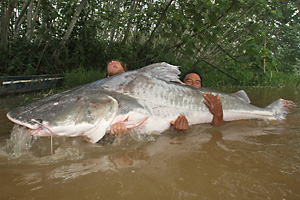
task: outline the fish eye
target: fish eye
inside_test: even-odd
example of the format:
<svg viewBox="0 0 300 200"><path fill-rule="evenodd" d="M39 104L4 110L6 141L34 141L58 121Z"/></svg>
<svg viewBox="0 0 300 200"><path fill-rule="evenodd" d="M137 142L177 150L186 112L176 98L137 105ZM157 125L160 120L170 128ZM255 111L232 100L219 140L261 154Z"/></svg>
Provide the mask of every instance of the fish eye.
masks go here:
<svg viewBox="0 0 300 200"><path fill-rule="evenodd" d="M36 121L42 124L43 122L43 120L41 119L33 119Z"/></svg>

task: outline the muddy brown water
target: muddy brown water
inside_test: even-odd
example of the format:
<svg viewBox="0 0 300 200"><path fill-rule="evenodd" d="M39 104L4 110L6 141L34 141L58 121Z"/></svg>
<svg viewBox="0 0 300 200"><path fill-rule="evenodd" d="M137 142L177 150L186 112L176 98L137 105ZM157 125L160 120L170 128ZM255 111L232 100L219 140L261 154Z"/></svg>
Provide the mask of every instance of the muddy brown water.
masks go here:
<svg viewBox="0 0 300 200"><path fill-rule="evenodd" d="M54 156L50 156L50 138L29 138L23 130L12 130L13 125L5 116L8 111L22 104L27 96L0 97L0 121L1 125L0 136L0 199L41 199L45 200L62 199L128 199L132 200L149 199L282 199L300 199L300 111L299 106L293 109L285 121L274 121L252 120L229 122L220 127L214 127L209 124L197 125L182 133L170 130L159 136L139 137L132 135L122 136L116 144L108 145L88 144L81 138L54 138ZM280 97L291 100L300 105L299 88L229 88L220 90L228 92L232 92L243 89L247 92L254 105L262 107L267 105Z"/></svg>

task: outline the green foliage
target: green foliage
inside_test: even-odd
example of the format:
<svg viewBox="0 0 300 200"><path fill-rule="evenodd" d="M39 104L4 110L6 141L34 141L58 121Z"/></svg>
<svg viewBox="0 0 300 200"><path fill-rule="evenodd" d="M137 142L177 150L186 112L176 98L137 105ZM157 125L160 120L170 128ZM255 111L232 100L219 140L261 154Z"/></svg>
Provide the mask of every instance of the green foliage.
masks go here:
<svg viewBox="0 0 300 200"><path fill-rule="evenodd" d="M77 68L64 74L64 79L62 87L67 89L75 87L81 85L93 82L100 79L104 78L105 71L99 70L88 70L83 67L79 67Z"/></svg>
<svg viewBox="0 0 300 200"><path fill-rule="evenodd" d="M239 81L235 81L227 76L223 74L218 73L216 70L213 70L208 73L202 75L203 81L203 87L217 88L225 86L276 86L278 87L291 86L295 87L300 80L300 76L294 73L286 73L282 72L270 71L268 73L264 74L260 72L250 71L240 71L237 73L232 73L233 76L238 77L239 77Z"/></svg>
<svg viewBox="0 0 300 200"><path fill-rule="evenodd" d="M191 68L201 72L207 86L238 85L285 85L295 80L293 75L299 67L300 51L300 16L298 1L236 0L231 1L221 0L175 0L169 1L123 0L111 1L89 0L85 7L80 14L70 36L64 44L61 42L81 1L49 1L41 0L40 8L35 0L32 9L27 8L24 17L20 16L24 1L16 1L7 29L1 29L1 37L7 30L8 38L1 38L0 55L0 75L9 75L62 73L66 75L66 84L72 87L78 83L83 84L101 77L105 70L107 62L113 59L118 59L126 62L129 70L137 69L151 63L163 61L182 66L183 73ZM7 2L2 2L0 12L5 12L9 6ZM5 21L5 13L0 13L1 23ZM38 16L35 21L34 14L38 10ZM15 29L19 20L19 32Z"/></svg>

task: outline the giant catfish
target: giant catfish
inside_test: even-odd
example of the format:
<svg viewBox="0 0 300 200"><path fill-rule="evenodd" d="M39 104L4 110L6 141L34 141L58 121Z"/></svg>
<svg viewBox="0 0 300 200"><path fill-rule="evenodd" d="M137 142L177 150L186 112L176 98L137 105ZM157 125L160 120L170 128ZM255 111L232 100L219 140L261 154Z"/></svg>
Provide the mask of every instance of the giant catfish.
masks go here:
<svg viewBox="0 0 300 200"><path fill-rule="evenodd" d="M45 136L54 135L75 137L76 136L85 136L89 142L95 143L99 141L106 133L110 131L110 125L122 121L125 123L128 128L136 127L138 134L144 134L161 133L170 128L170 121L174 121L178 116L182 114L186 116L190 125L204 123L210 123L213 117L207 107L203 102L205 93L210 92L215 95L219 93L223 108L223 113L224 121L228 121L244 119L253 119L284 120L289 111L289 107L293 106L293 102L281 99L279 99L264 108L260 108L250 104L247 95L242 91L234 94L230 94L218 92L205 88L201 88L185 85L178 79L179 71L178 66L174 66L164 62L150 65L140 69L127 72L104 79L50 96L39 100L30 104L14 109L7 114L8 119L17 124L28 128L31 135Z"/></svg>

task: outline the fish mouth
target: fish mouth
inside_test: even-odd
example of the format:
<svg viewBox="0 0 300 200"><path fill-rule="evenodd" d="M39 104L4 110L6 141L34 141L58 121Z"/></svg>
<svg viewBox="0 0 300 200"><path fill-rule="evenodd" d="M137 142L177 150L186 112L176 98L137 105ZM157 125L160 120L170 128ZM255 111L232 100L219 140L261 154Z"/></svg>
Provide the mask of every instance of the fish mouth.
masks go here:
<svg viewBox="0 0 300 200"><path fill-rule="evenodd" d="M16 124L27 128L33 130L39 129L39 124L35 122L33 121L35 120L31 120L30 122L24 122L17 119L13 118L8 114L10 113L7 113L7 118L12 122ZM38 121L41 119L38 119L34 121Z"/></svg>

